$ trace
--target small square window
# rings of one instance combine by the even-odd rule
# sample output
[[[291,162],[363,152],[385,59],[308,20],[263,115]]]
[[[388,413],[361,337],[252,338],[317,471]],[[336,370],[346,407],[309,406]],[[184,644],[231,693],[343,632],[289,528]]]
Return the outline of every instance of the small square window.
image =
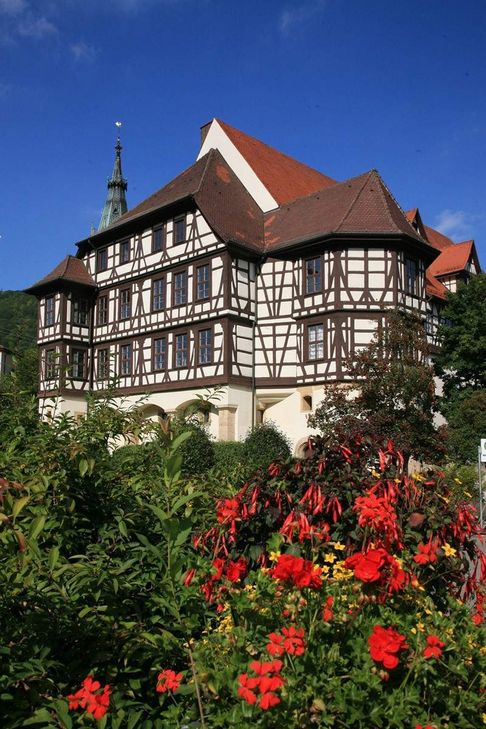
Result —
[[[130,256],[131,252],[130,247],[130,240],[126,239],[120,243],[120,264],[126,263],[130,261]]]
[[[174,244],[178,244],[184,242],[186,239],[186,216],[184,215],[178,217],[174,219]]]
[[[163,251],[164,247],[165,237],[164,232],[164,226],[160,226],[153,229],[152,240],[152,252],[158,252]]]
[[[153,367],[154,371],[160,371],[166,369],[166,357],[167,351],[166,338],[162,337],[154,340],[153,357]]]
[[[97,272],[101,272],[107,270],[108,266],[108,253],[107,248],[102,248],[97,251]]]
[[[308,360],[316,360],[323,359],[324,355],[324,328],[323,324],[318,324],[308,326]]]
[[[199,330],[198,337],[198,363],[201,365],[213,363],[213,333],[211,329]]]
[[[210,293],[210,268],[209,264],[197,267],[196,286],[196,300],[202,300],[209,299]]]
[[[120,292],[120,319],[123,320],[129,319],[131,316],[131,294],[130,289],[121,289]]]
[[[175,335],[175,367],[180,368],[187,367],[188,363],[188,334],[186,333]]]

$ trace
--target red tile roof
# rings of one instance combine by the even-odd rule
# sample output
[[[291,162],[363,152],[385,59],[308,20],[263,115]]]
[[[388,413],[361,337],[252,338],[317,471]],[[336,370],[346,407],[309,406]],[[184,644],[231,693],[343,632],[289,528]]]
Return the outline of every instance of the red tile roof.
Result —
[[[450,273],[454,273],[465,270],[473,250],[474,245],[473,241],[467,241],[452,245],[443,249],[438,257],[433,261],[428,270],[434,276],[442,276]]]
[[[424,224],[425,231],[428,239],[431,245],[439,250],[442,250],[450,246],[455,246],[454,242],[449,238],[443,234],[436,230]]]
[[[211,149],[208,153],[170,182],[119,218],[114,224],[100,232],[105,239],[107,232],[144,215],[185,199],[192,198],[214,231],[226,242],[230,241],[237,242],[259,250],[263,249],[263,213],[217,149]],[[96,234],[91,238],[96,242]]]
[[[36,293],[47,288],[51,288],[54,283],[65,281],[88,287],[96,288],[96,284],[87,270],[82,260],[68,255],[45,277],[24,291],[28,293]]]
[[[428,245],[417,233],[408,221],[377,172],[373,170],[367,173],[327,188],[266,214],[265,219],[265,240],[267,249],[276,249],[290,245],[304,239],[332,233],[350,233],[405,234],[425,245]]]
[[[217,119],[218,123],[232,142],[279,205],[284,204],[311,193],[336,184],[335,180],[254,138]]]
[[[426,291],[427,295],[445,300],[447,296],[448,290],[443,284],[430,273],[430,267],[426,272],[425,280],[426,286]]]

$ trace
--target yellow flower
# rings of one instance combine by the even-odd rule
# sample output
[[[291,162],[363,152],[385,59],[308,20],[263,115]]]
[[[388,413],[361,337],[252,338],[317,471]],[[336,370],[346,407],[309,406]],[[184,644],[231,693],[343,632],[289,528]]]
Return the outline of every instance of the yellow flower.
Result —
[[[467,491],[464,491],[464,495],[468,497],[468,498],[472,498],[472,494]]]
[[[453,557],[456,555],[457,551],[456,549],[452,547],[446,542],[444,544],[442,548],[446,557]]]
[[[455,483],[461,485],[462,485],[462,481],[458,478],[454,478]]]
[[[424,608],[424,612],[428,615],[432,615],[432,611],[430,609],[426,608]]]
[[[335,550],[338,551],[344,551],[346,547],[342,543],[338,542],[335,542],[333,545]]]
[[[279,552],[271,551],[269,557],[270,561],[275,562],[277,562],[279,558],[281,553]]]
[[[328,563],[332,564],[336,561],[336,557],[334,554],[330,553],[329,553],[324,556],[324,561]]]
[[[483,713],[482,715],[482,719],[483,723],[485,723],[486,725],[486,713]]]
[[[417,633],[417,629],[414,627],[410,629],[410,632],[415,635]]]
[[[372,469],[371,472],[372,476],[376,478],[380,478],[380,473],[379,473],[374,469]]]
[[[417,630],[421,631],[419,632],[424,632],[425,628],[425,626],[422,622],[418,622],[417,625]]]
[[[349,579],[353,577],[353,571],[348,569],[344,567],[344,561],[339,561],[334,564],[333,569],[333,578],[339,581],[341,580],[345,580]]]

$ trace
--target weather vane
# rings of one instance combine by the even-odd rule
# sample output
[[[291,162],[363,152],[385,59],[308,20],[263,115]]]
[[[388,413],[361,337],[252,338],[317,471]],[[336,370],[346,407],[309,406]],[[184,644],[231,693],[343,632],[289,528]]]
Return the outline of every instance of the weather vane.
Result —
[[[115,121],[115,126],[117,127],[118,131],[118,142],[120,142],[120,129],[122,126],[122,122],[120,121]]]

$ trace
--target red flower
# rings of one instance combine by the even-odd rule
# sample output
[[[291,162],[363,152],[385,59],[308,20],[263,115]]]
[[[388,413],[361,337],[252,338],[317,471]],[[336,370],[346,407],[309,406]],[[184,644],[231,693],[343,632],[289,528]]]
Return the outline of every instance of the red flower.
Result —
[[[296,628],[294,625],[287,628],[285,627],[281,630],[285,637],[284,642],[284,649],[289,654],[298,656],[303,654],[305,650],[305,644],[303,639],[304,635],[304,628]]]
[[[425,658],[439,658],[442,654],[442,648],[446,645],[438,637],[433,635],[429,635],[426,640],[427,640],[427,647],[424,649],[423,654]]]
[[[262,676],[273,673],[279,673],[283,665],[282,661],[278,660],[267,662],[252,661],[249,666],[257,675]]]
[[[418,543],[418,554],[415,555],[413,559],[418,564],[425,564],[432,563],[437,561],[437,553],[438,545],[435,540],[431,540],[428,544]]]
[[[431,725],[427,725],[424,727],[421,726],[423,725],[417,724],[415,728],[416,729],[433,729],[435,728]]]
[[[183,678],[183,673],[176,673],[170,669],[165,669],[157,675],[157,682],[156,691],[160,693],[164,693],[168,691],[175,691],[179,686]]]
[[[386,564],[388,555],[382,547],[378,549],[371,549],[365,553],[358,552],[345,560],[345,567],[353,570],[356,577],[364,582],[372,582],[379,581],[382,576],[380,570]]]
[[[188,569],[185,575],[183,582],[183,583],[185,587],[191,586],[190,585],[196,573],[196,569],[194,568],[190,568],[192,569]]]
[[[226,576],[230,582],[237,582],[242,577],[246,574],[247,568],[246,560],[242,556],[236,561],[229,561],[226,570]]]
[[[271,576],[275,579],[292,582],[295,586],[300,588],[305,587],[319,588],[323,585],[320,575],[320,569],[310,561],[288,554],[281,554],[275,566],[270,572]]]
[[[397,516],[392,505],[387,497],[379,497],[370,492],[365,496],[356,498],[353,510],[359,512],[358,522],[361,527],[369,527],[375,531],[385,535],[388,540],[398,541],[400,537],[399,529],[397,523]]]
[[[328,622],[333,619],[334,615],[332,608],[334,602],[334,598],[330,595],[326,600],[325,604],[323,608],[322,616],[324,621]]]
[[[93,676],[88,676],[82,683],[82,688],[75,693],[67,696],[69,704],[69,709],[76,709],[80,708],[84,709],[96,719],[101,719],[107,712],[110,699],[110,686],[106,684],[103,688],[101,693],[97,693],[101,688],[100,682],[93,680]]]
[[[273,656],[280,656],[284,654],[285,650],[284,645],[283,647],[284,638],[282,635],[272,632],[269,636],[270,642],[266,646],[268,652]]]
[[[250,678],[245,672],[239,676],[238,680],[239,682],[238,695],[242,697],[247,703],[252,704],[256,704],[257,697],[253,690],[253,689],[257,687],[259,683],[259,679],[254,677]]]
[[[219,502],[216,509],[216,513],[218,522],[222,523],[230,521],[234,521],[239,515],[239,503],[237,499],[233,498],[234,499],[224,499]]]
[[[267,692],[269,693],[264,693],[261,697],[259,702],[259,706],[262,710],[266,710],[280,703],[280,698],[275,694],[271,692]]]
[[[372,633],[368,639],[369,650],[371,657],[374,661],[383,663],[384,667],[388,669],[396,668],[399,662],[397,654],[400,650],[408,648],[405,636],[399,633],[390,627],[386,629],[379,625],[375,625]]]
[[[214,581],[221,579],[225,562],[223,558],[218,558],[213,559],[212,566],[216,571],[211,575],[211,579]]]

